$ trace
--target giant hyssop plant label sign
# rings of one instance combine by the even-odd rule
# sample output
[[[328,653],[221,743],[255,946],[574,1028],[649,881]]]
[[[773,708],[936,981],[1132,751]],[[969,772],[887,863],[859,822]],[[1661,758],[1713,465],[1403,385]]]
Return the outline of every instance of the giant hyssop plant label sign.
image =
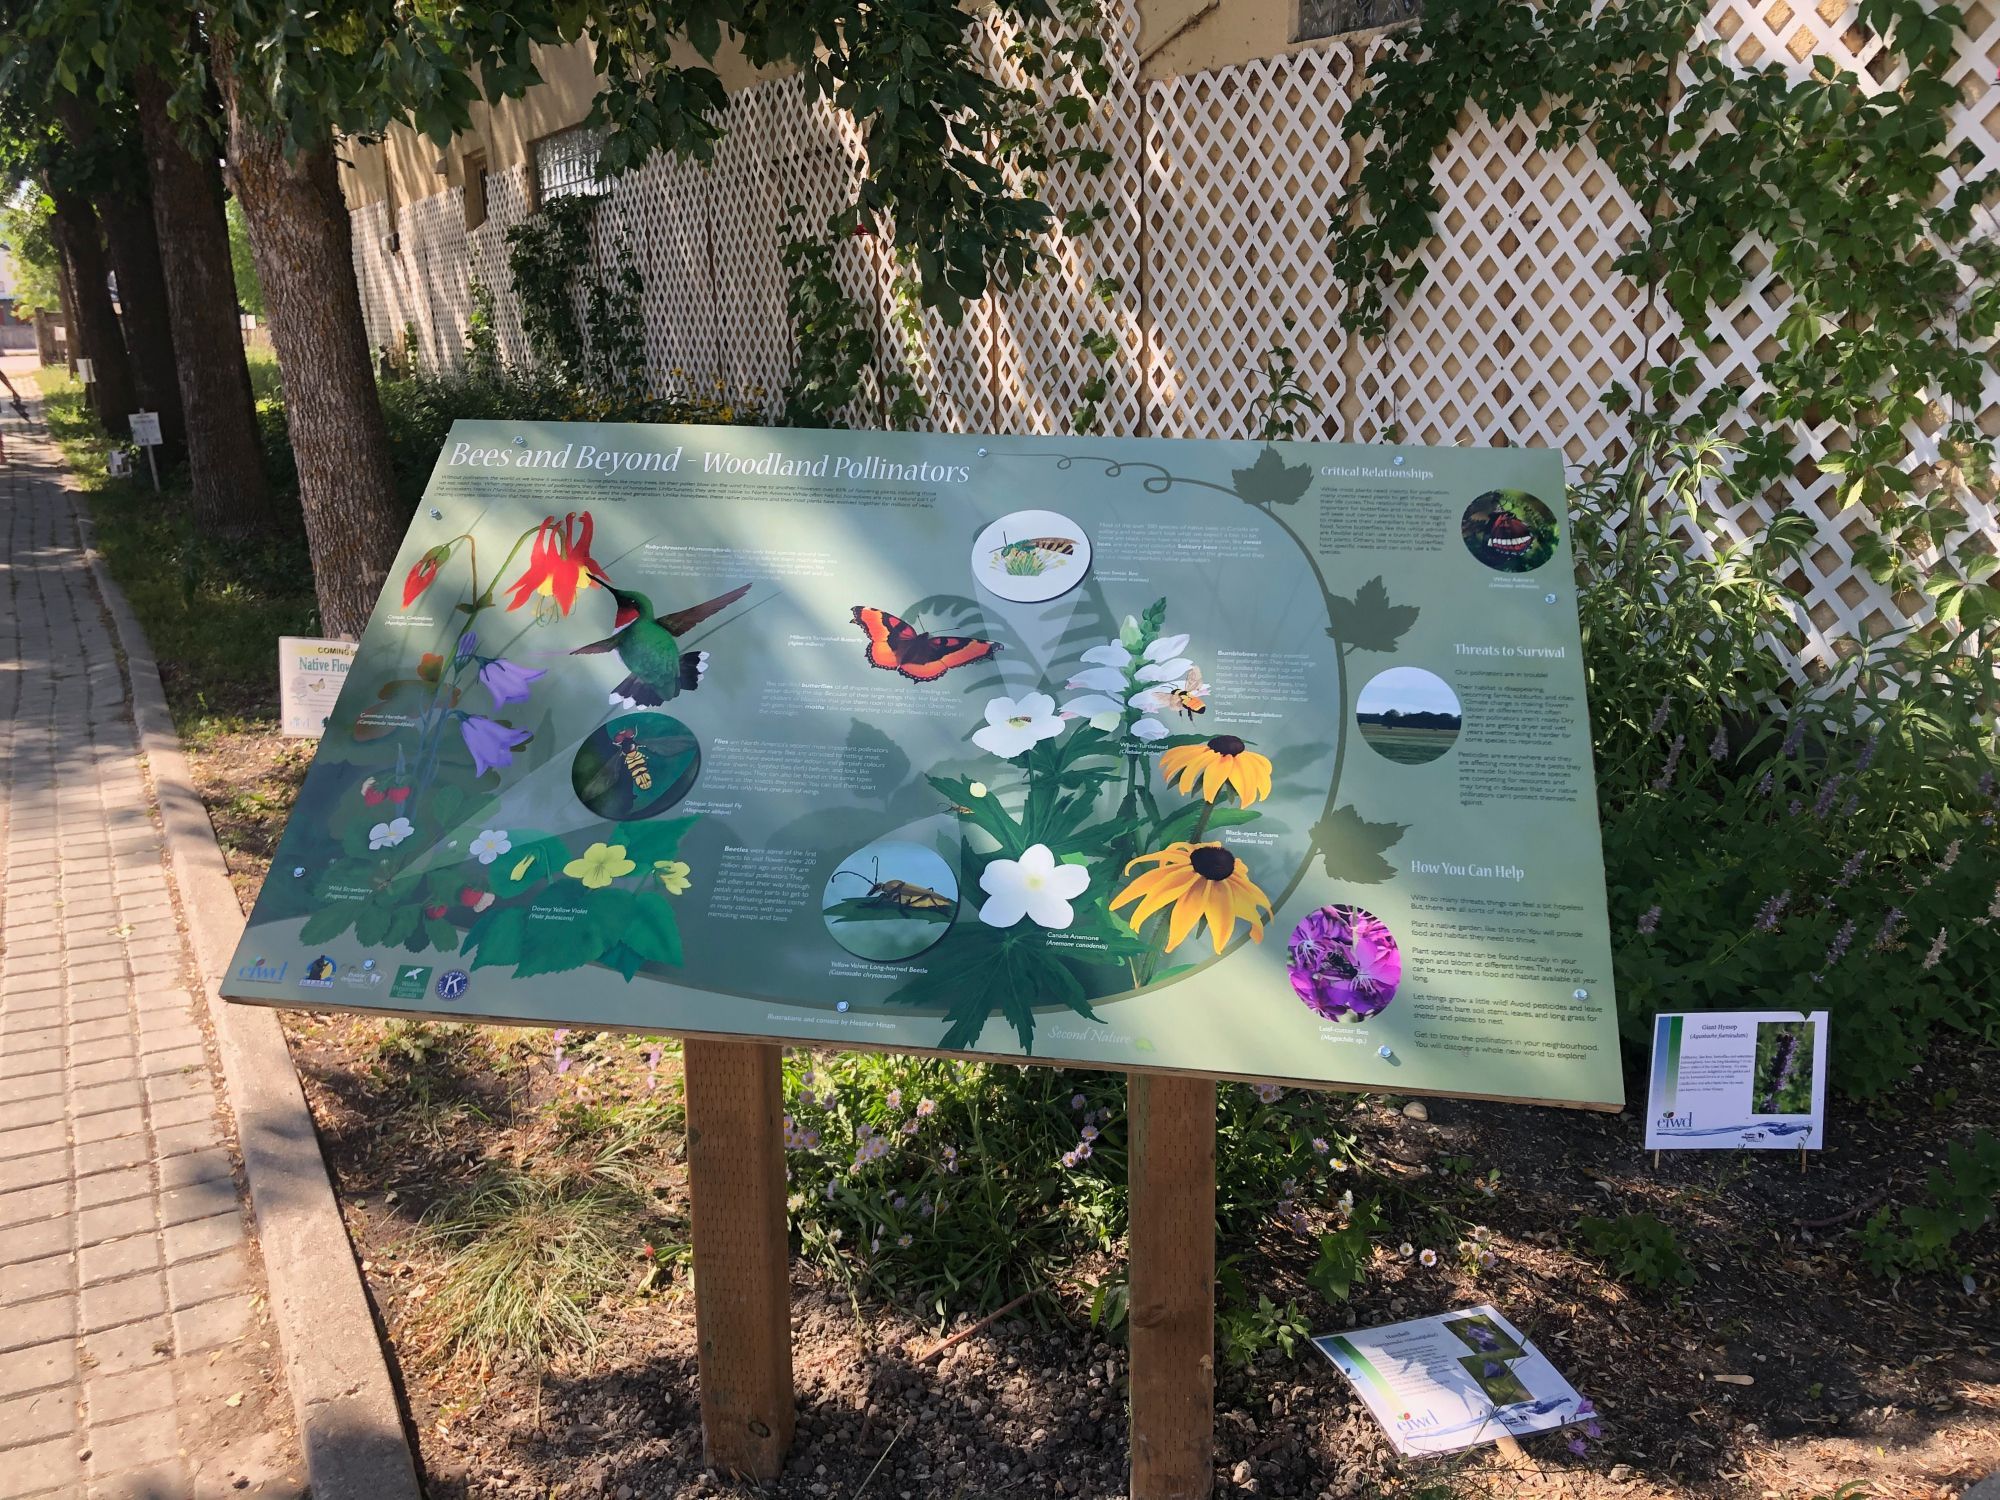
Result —
[[[249,1002],[826,1043],[1611,1106],[1622,1104],[1603,879],[1560,457],[1546,452],[571,424],[460,423],[454,430],[337,703],[223,992]]]

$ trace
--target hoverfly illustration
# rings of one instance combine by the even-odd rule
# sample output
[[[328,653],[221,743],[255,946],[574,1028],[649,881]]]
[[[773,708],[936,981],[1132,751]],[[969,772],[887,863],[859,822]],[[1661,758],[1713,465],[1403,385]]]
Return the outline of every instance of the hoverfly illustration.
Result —
[[[1049,536],[1014,540],[1005,540],[991,554],[993,564],[1004,572],[1013,575],[1034,576],[1067,565],[1074,556],[1077,544],[1072,538]]]
[[[873,876],[843,867],[835,870],[832,880],[845,876],[861,881],[869,886],[868,893],[857,899],[864,905],[915,911],[949,911],[957,905],[953,898],[925,886],[895,878],[884,881],[880,876],[880,859],[877,855],[873,861]]]
[[[1205,690],[1200,668],[1190,665],[1182,684],[1169,690],[1168,697],[1191,723],[1195,716],[1206,712],[1206,700],[1202,695]]]
[[[644,752],[638,748],[636,732],[629,728],[618,731],[613,737],[613,743],[634,783],[639,790],[651,790],[652,778]]]

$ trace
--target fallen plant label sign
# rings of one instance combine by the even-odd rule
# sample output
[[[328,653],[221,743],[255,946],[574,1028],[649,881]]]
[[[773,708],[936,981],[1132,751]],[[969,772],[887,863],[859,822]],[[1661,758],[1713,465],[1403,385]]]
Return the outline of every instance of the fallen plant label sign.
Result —
[[[1483,1306],[1315,1339],[1314,1344],[1348,1379],[1399,1452],[1407,1456],[1448,1454],[1507,1436],[1524,1436],[1576,1423],[1595,1424],[1594,1410],[1541,1352],[1492,1306]]]
[[[1656,1017],[1648,1095],[1646,1149],[1821,1149],[1824,1139],[1825,1092],[1828,1066],[1827,1011],[1662,1013]]]
[[[456,426],[344,682],[224,993],[239,1000],[970,1054],[1617,1107],[1622,1103],[1604,892],[1560,459],[1550,452],[487,422]]]

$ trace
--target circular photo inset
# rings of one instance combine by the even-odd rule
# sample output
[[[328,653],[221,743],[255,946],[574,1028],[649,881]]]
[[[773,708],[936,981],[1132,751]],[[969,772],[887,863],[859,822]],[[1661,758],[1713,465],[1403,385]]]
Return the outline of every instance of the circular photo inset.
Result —
[[[822,918],[831,937],[848,953],[871,962],[896,962],[914,957],[937,943],[949,929],[958,909],[958,880],[950,863],[934,849],[905,840],[881,839],[864,846],[846,857],[828,878],[822,896]]]
[[[1560,529],[1555,514],[1538,497],[1521,490],[1493,490],[1479,496],[1470,503],[1462,516],[1461,535],[1470,554],[1482,564],[1498,571],[1520,573],[1532,571],[1547,562],[1556,549]]]
[[[1436,759],[1452,748],[1462,728],[1462,709],[1451,687],[1434,673],[1415,667],[1389,668],[1369,680],[1358,695],[1356,712],[1360,736],[1378,754],[1399,764],[1422,764]]]
[[[701,749],[692,731],[678,719],[658,712],[640,712],[613,718],[593,732],[578,749],[572,763],[572,785],[578,799],[596,816],[615,822],[657,816],[679,803],[692,790],[700,771]]]
[[[1393,999],[1403,974],[1399,943],[1380,919],[1360,907],[1328,904],[1307,915],[1292,932],[1287,951],[1289,977],[1296,994],[1307,1007],[1326,1020],[1357,1022],[1382,1012]]]
[[[979,586],[1010,602],[1033,603],[1054,599],[1082,583],[1089,569],[1092,550],[1087,534],[1077,522],[1051,510],[1023,510],[1006,515],[985,527],[974,542],[971,558],[972,573]]]

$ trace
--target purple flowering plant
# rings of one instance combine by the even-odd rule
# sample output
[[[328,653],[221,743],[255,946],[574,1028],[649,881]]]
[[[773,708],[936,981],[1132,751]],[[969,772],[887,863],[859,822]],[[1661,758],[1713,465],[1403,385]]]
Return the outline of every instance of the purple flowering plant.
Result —
[[[1641,422],[1632,466],[1591,476],[1573,492],[1573,535],[1603,537],[1604,546],[1580,549],[1580,595],[1620,1025],[1635,1054],[1644,1054],[1657,1011],[1712,1009],[1829,1010],[1834,1026],[1870,1041],[1832,1053],[1830,1081],[1837,1093],[1870,1098],[1906,1078],[1945,1025],[2000,1041],[2000,923],[1986,916],[2000,883],[2000,740],[1996,740],[1995,619],[1887,636],[1830,634],[1789,587],[1819,535],[1803,515],[1784,513],[1739,544],[1716,535],[1708,505],[1740,509],[1727,448],[1702,433]]]

